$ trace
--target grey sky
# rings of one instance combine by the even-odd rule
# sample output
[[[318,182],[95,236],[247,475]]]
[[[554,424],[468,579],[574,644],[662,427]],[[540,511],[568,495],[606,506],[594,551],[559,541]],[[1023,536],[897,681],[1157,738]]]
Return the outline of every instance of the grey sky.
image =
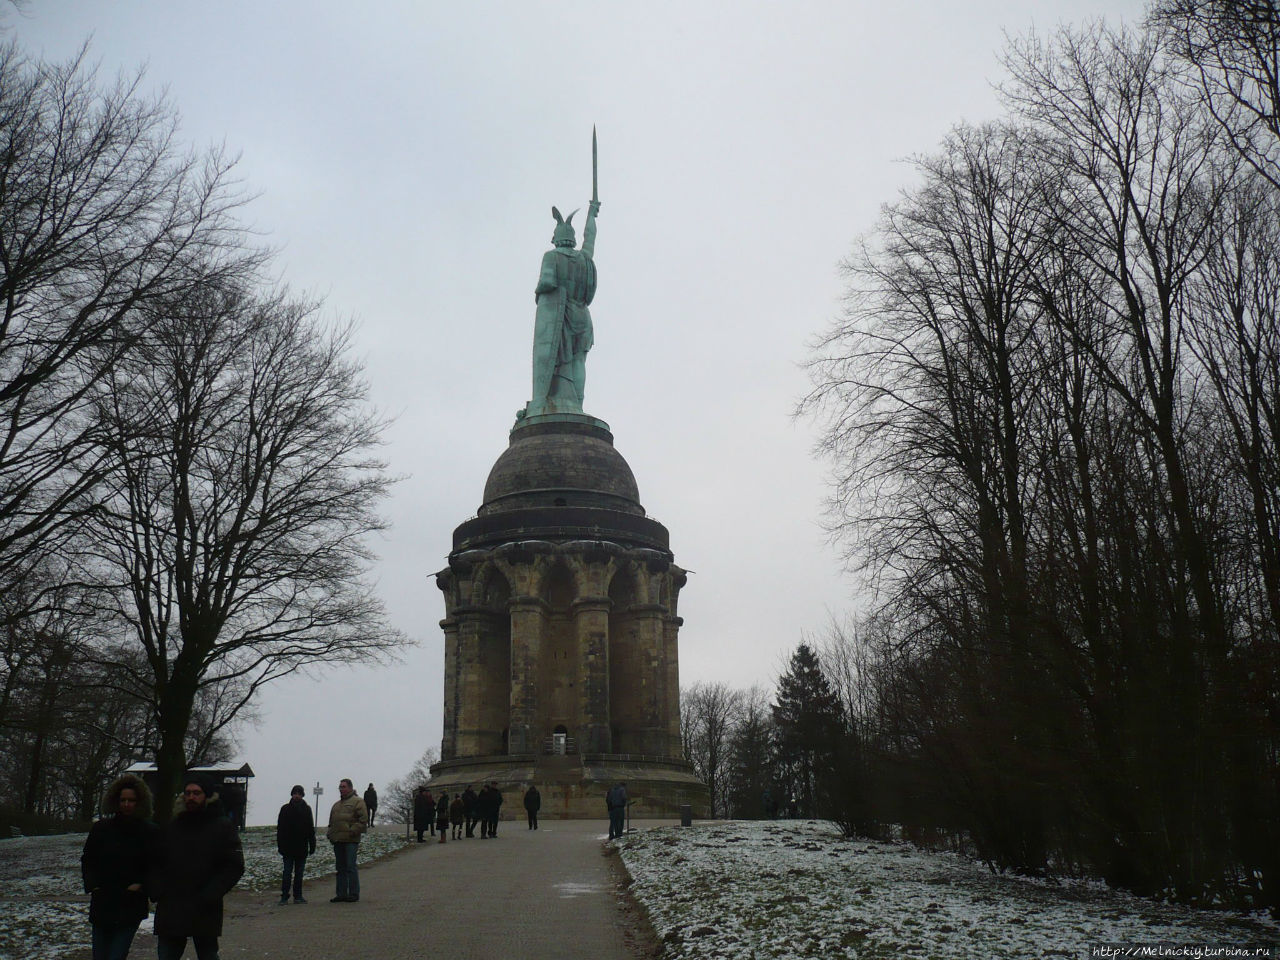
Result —
[[[790,648],[851,608],[858,591],[822,532],[823,468],[812,460],[813,428],[788,416],[805,387],[806,343],[840,311],[839,261],[912,176],[903,158],[933,149],[952,124],[996,118],[1002,35],[1102,15],[1140,18],[1139,0],[994,0],[960,2],[479,3],[222,3],[41,0],[5,20],[22,44],[51,58],[66,58],[88,38],[106,76],[146,63],[148,85],[167,90],[193,145],[223,144],[243,156],[238,171],[253,199],[246,216],[279,251],[278,268],[291,286],[323,295],[333,316],[359,319],[358,342],[379,408],[397,417],[384,452],[393,472],[407,475],[385,510],[394,528],[376,544],[380,590],[395,624],[421,642],[392,666],[323,672],[279,683],[261,698],[261,726],[243,731],[243,755],[256,769],[250,822],[269,822],[293,782],[323,783],[329,801],[341,776],[379,784],[404,772],[441,731],[443,605],[431,575],[444,565],[453,526],[473,515],[516,412],[528,398],[534,283],[552,229],[551,204],[566,212],[589,200],[591,124],[600,135],[599,283],[585,409],[610,424],[650,515],[667,525],[677,562],[695,572],[681,596],[681,682],[771,683]]]

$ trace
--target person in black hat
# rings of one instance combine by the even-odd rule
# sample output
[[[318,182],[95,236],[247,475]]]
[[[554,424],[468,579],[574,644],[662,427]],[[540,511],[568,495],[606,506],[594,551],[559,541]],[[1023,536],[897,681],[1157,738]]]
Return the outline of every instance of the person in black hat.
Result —
[[[184,783],[181,809],[163,829],[160,860],[155,881],[149,885],[157,899],[154,928],[157,939],[159,960],[178,960],[184,952],[188,937],[194,943],[197,960],[218,960],[218,937],[222,934],[223,898],[235,885],[244,872],[244,861],[238,831],[224,814],[212,780],[202,774],[188,774]]]
[[[300,784],[292,787],[290,801],[281,807],[277,823],[277,848],[283,859],[283,868],[280,905],[288,904],[291,881],[294,904],[303,904],[307,903],[302,893],[302,882],[307,856],[316,852],[316,834],[311,809],[305,799],[305,790]]]

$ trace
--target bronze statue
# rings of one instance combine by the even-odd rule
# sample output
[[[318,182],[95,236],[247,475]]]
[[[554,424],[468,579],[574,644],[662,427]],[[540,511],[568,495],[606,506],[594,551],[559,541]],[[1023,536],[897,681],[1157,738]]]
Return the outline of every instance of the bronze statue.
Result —
[[[597,276],[593,258],[599,204],[596,171],[596,138],[593,128],[593,197],[589,204],[581,249],[575,249],[576,238],[572,220],[576,210],[566,218],[553,206],[552,213],[556,223],[552,238],[553,248],[544,254],[535,295],[537,305],[532,357],[532,394],[524,413],[529,416],[552,413],[582,413],[585,385],[585,358],[594,342],[592,320],[588,309],[596,290]]]

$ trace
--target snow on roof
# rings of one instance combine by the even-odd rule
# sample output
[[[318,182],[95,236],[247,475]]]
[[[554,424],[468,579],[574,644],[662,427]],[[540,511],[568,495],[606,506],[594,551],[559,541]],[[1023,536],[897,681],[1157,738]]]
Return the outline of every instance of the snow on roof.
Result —
[[[227,763],[214,765],[187,767],[186,773],[207,773],[251,778],[255,776],[250,766],[247,762],[228,761]],[[125,773],[143,774],[156,772],[158,768],[155,762],[147,761],[139,761],[127,768]]]

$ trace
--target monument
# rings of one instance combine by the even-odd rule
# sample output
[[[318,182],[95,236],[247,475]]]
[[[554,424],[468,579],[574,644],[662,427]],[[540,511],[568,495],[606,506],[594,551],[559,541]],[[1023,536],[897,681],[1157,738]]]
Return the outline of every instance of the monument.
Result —
[[[698,816],[708,815],[708,793],[681,755],[677,599],[687,573],[674,563],[666,527],[646,515],[631,468],[615,448],[608,424],[584,412],[587,353],[595,342],[590,311],[597,281],[594,253],[599,204],[593,131],[593,188],[579,249],[572,220],[553,207],[552,249],[544,254],[537,284],[530,399],[518,413],[507,446],[490,471],[477,515],[456,528],[447,567],[435,575],[445,601],[445,691],[441,760],[432,767],[432,788],[452,793],[496,781],[514,813],[528,784],[536,783],[542,795],[542,817],[605,817],[604,793],[614,782],[626,782],[634,816],[675,817],[685,804]]]

